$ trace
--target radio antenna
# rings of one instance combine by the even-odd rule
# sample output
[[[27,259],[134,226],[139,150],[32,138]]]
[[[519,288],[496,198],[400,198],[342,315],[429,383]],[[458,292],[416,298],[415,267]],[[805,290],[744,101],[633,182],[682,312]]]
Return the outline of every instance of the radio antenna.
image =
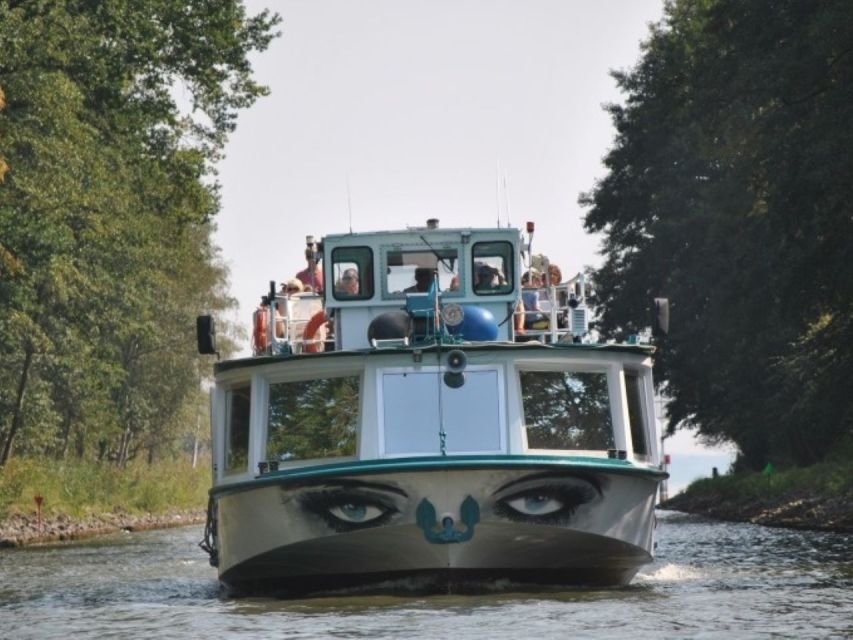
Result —
[[[496,198],[497,220],[497,226],[499,229],[501,225],[500,220],[501,209],[500,188],[500,163],[499,160],[496,164],[496,169],[495,180],[496,192],[495,196]]]
[[[347,196],[347,200],[349,219],[349,233],[351,234],[353,233],[352,224],[352,214],[351,195],[349,175],[348,173],[346,177]]]
[[[506,172],[504,172],[503,179],[503,186],[505,205],[507,223],[507,227],[510,228],[510,206],[508,193],[507,180]]]

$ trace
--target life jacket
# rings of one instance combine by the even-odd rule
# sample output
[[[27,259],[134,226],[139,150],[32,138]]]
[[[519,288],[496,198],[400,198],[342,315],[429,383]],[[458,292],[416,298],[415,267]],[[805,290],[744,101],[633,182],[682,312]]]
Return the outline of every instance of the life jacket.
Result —
[[[269,345],[269,335],[268,331],[269,315],[269,307],[260,304],[253,314],[253,329],[252,342],[254,354],[259,355],[265,352]]]

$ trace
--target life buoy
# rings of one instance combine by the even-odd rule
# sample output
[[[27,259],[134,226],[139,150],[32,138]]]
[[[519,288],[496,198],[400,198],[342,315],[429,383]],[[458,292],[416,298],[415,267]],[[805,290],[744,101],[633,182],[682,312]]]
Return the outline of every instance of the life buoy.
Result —
[[[269,344],[268,326],[269,314],[269,309],[264,306],[259,306],[255,311],[253,315],[253,348],[256,355],[265,352]]]
[[[320,310],[313,315],[306,325],[303,332],[303,339],[305,342],[303,345],[303,352],[312,353],[319,352],[324,345],[320,342],[309,342],[314,340],[317,331],[328,321],[325,310]]]

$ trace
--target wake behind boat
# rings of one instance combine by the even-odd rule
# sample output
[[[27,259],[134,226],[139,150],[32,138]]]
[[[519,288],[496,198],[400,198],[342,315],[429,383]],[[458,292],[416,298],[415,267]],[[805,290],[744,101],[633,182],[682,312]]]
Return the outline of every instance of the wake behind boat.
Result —
[[[292,294],[272,288],[254,318],[254,357],[216,363],[212,396],[213,482],[204,544],[228,592],[300,595],[351,587],[386,590],[413,578],[423,590],[483,589],[497,579],[537,585],[624,585],[653,557],[656,491],[662,479],[654,410],[650,344],[595,343],[588,333],[585,283],[581,274],[564,282],[530,287],[530,244],[517,229],[440,229],[433,219],[425,228],[326,236],[320,244],[308,239],[309,258],[324,264],[318,293]],[[213,319],[201,315],[198,323],[200,352],[216,352]]]

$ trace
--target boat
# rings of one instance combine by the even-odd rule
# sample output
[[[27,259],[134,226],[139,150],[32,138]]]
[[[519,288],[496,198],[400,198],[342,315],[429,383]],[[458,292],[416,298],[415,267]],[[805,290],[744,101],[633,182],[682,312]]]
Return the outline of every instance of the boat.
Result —
[[[653,344],[634,335],[623,343],[600,340],[590,328],[589,285],[582,274],[537,290],[541,323],[529,330],[519,318],[522,274],[530,268],[534,228],[441,228],[434,218],[421,228],[307,237],[307,255],[323,267],[322,293],[286,294],[272,282],[253,320],[254,348],[251,356],[215,362],[211,395],[213,479],[203,546],[227,594],[296,596],[352,590],[359,592],[471,592],[505,584],[517,588],[557,585],[619,586],[628,584],[640,568],[654,559],[656,492],[666,475],[660,460],[652,374]],[[199,352],[216,354],[215,322],[210,315],[197,318]]]

